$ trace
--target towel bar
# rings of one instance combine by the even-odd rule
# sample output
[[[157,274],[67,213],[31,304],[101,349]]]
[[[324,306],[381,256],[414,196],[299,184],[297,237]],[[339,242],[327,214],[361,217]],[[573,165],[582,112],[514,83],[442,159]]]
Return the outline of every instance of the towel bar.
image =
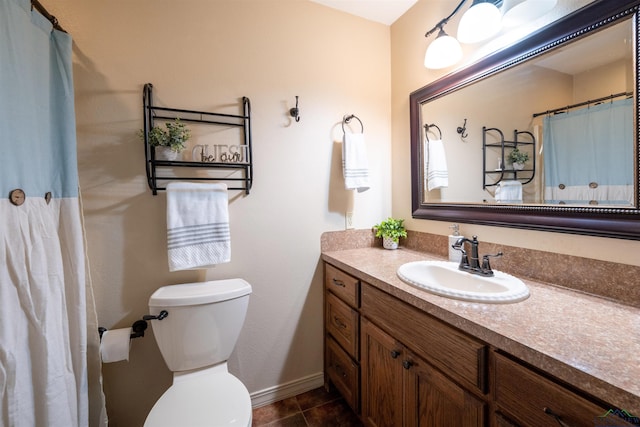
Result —
[[[440,128],[435,124],[426,124],[425,126],[424,124],[425,132],[425,136],[428,142],[429,139],[428,136],[429,129],[433,127],[434,127],[438,130],[439,134],[439,139],[442,140],[442,132]]]
[[[356,116],[353,114],[349,115],[346,115],[343,117],[342,126],[343,133],[346,133],[344,127],[345,123],[348,124],[349,124],[352,119],[355,118],[360,123],[361,127],[361,133],[365,132],[364,131],[363,124],[361,120]]]

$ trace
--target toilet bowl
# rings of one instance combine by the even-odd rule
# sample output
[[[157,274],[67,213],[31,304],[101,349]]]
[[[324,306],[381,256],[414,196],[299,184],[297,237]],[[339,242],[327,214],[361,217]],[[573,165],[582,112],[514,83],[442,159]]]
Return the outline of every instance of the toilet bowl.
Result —
[[[151,321],[153,332],[164,360],[168,367],[173,373],[173,384],[154,405],[145,422],[144,427],[198,427],[251,426],[252,407],[249,393],[241,381],[228,372],[227,361],[234,348],[245,318],[251,286],[241,278],[166,286],[158,289],[149,299],[150,314],[156,316],[165,310],[168,314],[162,320],[156,319]]]

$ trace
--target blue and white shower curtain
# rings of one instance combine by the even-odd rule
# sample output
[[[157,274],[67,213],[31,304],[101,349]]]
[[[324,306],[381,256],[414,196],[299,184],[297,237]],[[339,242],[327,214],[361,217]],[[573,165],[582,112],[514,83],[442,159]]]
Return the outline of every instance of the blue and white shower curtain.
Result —
[[[625,206],[633,206],[635,202],[634,185],[634,172],[633,99],[622,99],[546,117],[543,122],[544,132],[545,203],[583,204],[592,203]]]
[[[88,425],[87,324],[86,283],[82,226],[78,194],[71,37],[65,33],[52,30],[52,25],[24,0],[0,0],[0,366],[0,425],[4,427],[51,426],[67,427]],[[15,189],[21,189],[26,196],[22,205],[13,205],[7,196]]]

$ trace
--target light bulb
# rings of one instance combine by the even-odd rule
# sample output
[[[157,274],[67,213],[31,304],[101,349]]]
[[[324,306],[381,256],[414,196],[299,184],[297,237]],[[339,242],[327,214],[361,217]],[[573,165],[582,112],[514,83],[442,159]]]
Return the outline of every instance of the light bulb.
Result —
[[[502,8],[503,12],[503,25],[507,27],[514,27],[534,20],[543,15],[553,8],[557,4],[557,0],[504,0]]]
[[[471,7],[465,12],[460,21],[458,28],[457,38],[462,43],[467,43],[467,44],[480,42],[488,39],[498,33],[501,28],[501,21],[502,17],[499,9],[494,4],[487,2],[478,2],[475,0]]]
[[[439,69],[448,67],[458,62],[462,57],[462,48],[455,38],[446,34],[442,28],[437,37],[428,47],[426,51],[424,63],[425,67],[431,69]]]

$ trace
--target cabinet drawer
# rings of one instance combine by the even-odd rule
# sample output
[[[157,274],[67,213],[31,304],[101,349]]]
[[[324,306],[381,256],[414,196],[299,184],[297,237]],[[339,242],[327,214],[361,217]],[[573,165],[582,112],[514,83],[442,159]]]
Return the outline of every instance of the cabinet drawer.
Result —
[[[353,357],[359,359],[359,347],[358,343],[359,331],[359,316],[358,312],[347,305],[331,293],[326,293],[326,315],[325,319],[327,332]]]
[[[362,305],[361,313],[404,344],[427,361],[456,380],[469,389],[475,389],[487,393],[487,356],[488,348],[486,344],[469,336],[458,330],[449,326],[418,309],[401,301],[394,297],[363,282],[361,291]]]
[[[357,414],[359,410],[359,367],[337,343],[333,339],[328,338],[326,344],[326,364],[327,374],[335,386]]]
[[[352,307],[356,308],[359,307],[359,280],[352,276],[340,270],[329,264],[325,264],[325,288],[335,294]]]
[[[495,388],[494,393],[496,402],[499,408],[519,425],[525,426],[560,425],[553,414],[560,418],[564,425],[573,426],[594,426],[595,420],[604,415],[608,409],[596,404],[541,375],[498,353],[495,353]],[[614,425],[625,425],[622,420],[616,419]],[[603,425],[607,421],[603,418]]]

